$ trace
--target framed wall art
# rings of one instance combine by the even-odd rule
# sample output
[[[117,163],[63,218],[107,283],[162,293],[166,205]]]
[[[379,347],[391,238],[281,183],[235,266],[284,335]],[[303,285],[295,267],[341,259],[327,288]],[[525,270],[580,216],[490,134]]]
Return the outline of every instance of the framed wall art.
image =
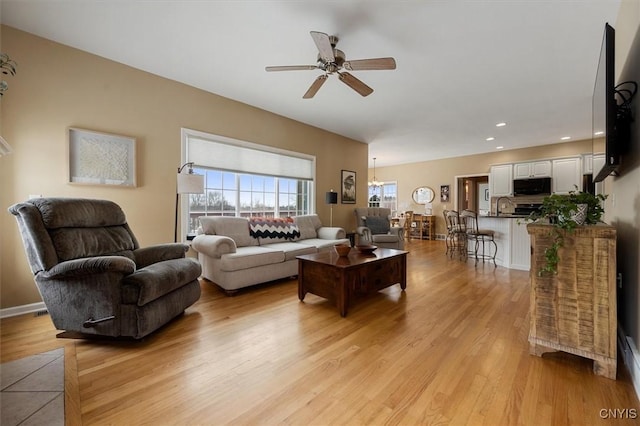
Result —
[[[347,170],[341,170],[341,200],[342,204],[356,204],[356,172]]]
[[[450,185],[441,185],[440,190],[440,201],[444,203],[448,203],[450,201],[449,186]]]
[[[136,138],[76,128],[68,128],[69,147],[69,183],[91,185],[105,185],[129,187],[136,187]]]

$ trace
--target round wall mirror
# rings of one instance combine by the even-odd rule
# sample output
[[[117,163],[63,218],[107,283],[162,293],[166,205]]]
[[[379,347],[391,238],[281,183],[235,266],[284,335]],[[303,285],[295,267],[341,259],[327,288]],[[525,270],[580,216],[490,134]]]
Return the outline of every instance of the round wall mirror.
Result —
[[[435,194],[432,188],[426,186],[422,186],[415,189],[412,194],[412,198],[415,203],[419,204],[423,204],[430,203],[434,200]]]

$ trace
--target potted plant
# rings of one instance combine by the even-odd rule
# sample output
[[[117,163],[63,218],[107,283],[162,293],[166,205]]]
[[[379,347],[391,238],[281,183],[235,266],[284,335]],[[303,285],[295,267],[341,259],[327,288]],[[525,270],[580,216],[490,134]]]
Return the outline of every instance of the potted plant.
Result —
[[[545,273],[557,273],[558,258],[558,249],[563,246],[565,233],[571,233],[578,225],[594,225],[600,222],[604,211],[602,204],[607,197],[606,195],[581,192],[576,190],[563,195],[553,194],[545,197],[539,210],[530,214],[526,220],[533,221],[548,221],[552,226],[552,243],[544,252],[546,263],[538,272],[539,276]]]

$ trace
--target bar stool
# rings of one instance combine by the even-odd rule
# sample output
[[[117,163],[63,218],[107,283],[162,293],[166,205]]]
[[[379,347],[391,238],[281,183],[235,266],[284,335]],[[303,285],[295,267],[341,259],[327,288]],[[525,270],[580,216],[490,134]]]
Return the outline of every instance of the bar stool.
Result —
[[[445,242],[446,248],[445,254],[448,254],[451,248],[451,240],[452,236],[451,227],[449,223],[448,216],[449,209],[444,209],[443,212],[444,221],[446,228]]]
[[[448,254],[452,257],[456,254],[460,256],[461,259],[467,257],[467,239],[468,239],[466,227],[466,223],[462,220],[458,212],[453,210],[446,211],[446,220],[448,231],[448,237],[449,243],[447,246]]]
[[[473,250],[467,250],[468,256],[474,256],[476,265],[481,258],[484,264],[484,260],[492,260],[495,268],[496,265],[495,259],[497,252],[497,245],[494,238],[494,231],[487,229],[479,229],[478,224],[477,213],[470,210],[463,210],[461,214],[461,221],[465,223],[466,229],[467,239],[475,244]],[[485,245],[488,243],[493,244],[493,252],[490,247],[487,254],[485,251]]]

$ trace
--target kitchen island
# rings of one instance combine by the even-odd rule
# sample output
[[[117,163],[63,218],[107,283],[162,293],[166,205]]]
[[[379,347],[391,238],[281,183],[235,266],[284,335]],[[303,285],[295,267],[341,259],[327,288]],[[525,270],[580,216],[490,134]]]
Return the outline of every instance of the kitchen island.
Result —
[[[493,230],[497,248],[496,259],[496,264],[507,268],[528,271],[530,268],[531,259],[530,238],[526,226],[526,216],[518,216],[507,214],[503,214],[498,216],[493,215],[489,216],[478,216],[478,224],[479,228]],[[493,255],[493,245],[487,244],[484,250],[490,250]]]

